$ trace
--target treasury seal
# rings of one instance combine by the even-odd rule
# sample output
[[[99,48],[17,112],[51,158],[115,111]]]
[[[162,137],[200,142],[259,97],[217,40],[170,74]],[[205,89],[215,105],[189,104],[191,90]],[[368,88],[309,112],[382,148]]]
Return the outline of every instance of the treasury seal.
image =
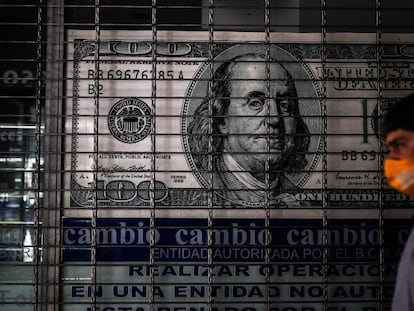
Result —
[[[138,142],[146,138],[150,134],[152,122],[152,112],[150,107],[143,101],[137,98],[123,98],[114,104],[110,110],[108,116],[108,127],[112,135],[119,141],[130,144]]]

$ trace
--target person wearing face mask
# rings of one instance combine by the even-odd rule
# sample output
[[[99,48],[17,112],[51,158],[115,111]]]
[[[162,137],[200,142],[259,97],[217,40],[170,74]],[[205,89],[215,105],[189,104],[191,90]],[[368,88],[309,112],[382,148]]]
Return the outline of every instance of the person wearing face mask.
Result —
[[[414,195],[414,94],[400,100],[394,104],[386,111],[382,121],[382,130],[389,153],[387,157],[384,161],[384,174],[388,181],[389,185],[398,191],[407,195]],[[392,311],[403,311],[414,310],[414,230],[412,230],[404,248],[399,264],[392,306]]]

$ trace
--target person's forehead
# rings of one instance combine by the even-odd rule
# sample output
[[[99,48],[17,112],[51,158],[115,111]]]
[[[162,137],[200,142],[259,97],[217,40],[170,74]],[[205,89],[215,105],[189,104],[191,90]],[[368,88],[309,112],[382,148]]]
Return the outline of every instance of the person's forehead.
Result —
[[[286,71],[280,64],[273,62],[267,64],[262,60],[258,59],[254,61],[245,60],[235,63],[232,67],[233,77],[237,79],[256,80],[265,80],[267,76],[267,70],[266,66],[269,66],[270,78],[273,79],[280,79],[284,82],[287,78],[287,74]]]
[[[386,143],[389,144],[390,144],[398,140],[411,141],[413,141],[414,143],[414,132],[402,129],[399,129],[392,131],[386,135]]]

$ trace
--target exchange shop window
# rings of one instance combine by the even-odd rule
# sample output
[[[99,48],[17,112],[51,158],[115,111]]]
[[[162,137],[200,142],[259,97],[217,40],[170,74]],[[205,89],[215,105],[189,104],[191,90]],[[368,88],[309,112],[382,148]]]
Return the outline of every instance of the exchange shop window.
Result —
[[[112,1],[2,1],[1,78],[0,170],[1,240],[0,304],[11,310],[135,310],[144,311],[363,310],[384,310],[390,302],[397,263],[408,232],[412,201],[388,188],[382,176],[383,143],[378,131],[378,119],[397,99],[411,92],[413,84],[410,21],[403,28],[399,19],[413,8],[407,1],[262,0],[258,1],[206,0],[192,1],[130,0]]]
[[[148,16],[137,23],[126,12],[125,19],[103,14],[112,10],[122,13],[122,7],[95,7],[87,28],[68,27],[65,32],[65,98],[62,103],[65,129],[63,164],[66,168],[62,182],[62,270],[57,282],[61,283],[63,309],[111,308],[166,309],[187,307],[196,310],[230,310],[237,299],[241,304],[236,308],[248,310],[302,308],[320,311],[324,308],[355,307],[355,298],[364,297],[357,308],[376,308],[390,299],[386,278],[394,276],[392,266],[385,275],[383,230],[385,220],[379,168],[381,147],[375,127],[376,118],[383,108],[376,105],[383,95],[376,73],[380,65],[375,18],[360,21],[370,26],[360,34],[329,36],[340,30],[357,31],[345,22],[329,27],[331,14],[343,8],[337,3],[317,10],[326,17],[315,33],[300,33],[300,2],[265,2],[202,1],[199,29],[187,29],[161,13],[178,8],[153,2],[138,8]],[[376,17],[376,6],[369,6],[364,12]],[[112,21],[122,20],[125,26],[112,28]],[[366,85],[366,90],[356,93],[358,83]]]

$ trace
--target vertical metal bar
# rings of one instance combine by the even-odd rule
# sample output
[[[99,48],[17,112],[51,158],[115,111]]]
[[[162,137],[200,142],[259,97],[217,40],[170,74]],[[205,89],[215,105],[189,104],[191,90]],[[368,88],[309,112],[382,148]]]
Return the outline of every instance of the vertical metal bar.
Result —
[[[207,282],[208,290],[208,299],[207,297],[208,310],[212,311],[214,302],[212,298],[213,272],[213,240],[212,235],[214,211],[213,206],[214,187],[213,184],[213,163],[214,159],[213,154],[214,150],[213,149],[213,118],[214,118],[212,105],[214,100],[213,95],[213,89],[212,89],[214,70],[214,17],[214,0],[209,0],[208,7],[208,30],[209,34],[208,39],[209,48],[208,59],[209,69],[208,92],[208,97],[209,121],[208,125],[209,129],[208,131],[209,135],[208,140],[208,181],[207,185],[211,188],[208,189],[208,217],[207,221],[208,231],[208,272],[208,278]]]
[[[323,310],[327,310],[329,303],[329,287],[327,270],[329,265],[328,258],[329,245],[328,234],[328,196],[327,189],[328,191],[327,180],[327,134],[327,108],[326,104],[327,102],[326,73],[325,73],[327,53],[327,40],[326,36],[327,32],[327,15],[326,0],[321,0],[321,49],[322,87],[323,97],[321,101],[322,107],[323,134],[322,137],[323,141],[322,170],[322,205],[323,247],[323,281],[324,293]]]
[[[98,176],[98,163],[99,141],[99,103],[100,99],[99,92],[99,81],[100,57],[99,53],[100,41],[100,5],[99,0],[95,0],[94,5],[94,11],[95,13],[94,17],[95,39],[94,69],[96,74],[94,77],[94,87],[95,91],[94,96],[94,107],[93,116],[94,120],[93,141],[93,179],[96,187]],[[97,301],[96,297],[97,287],[97,281],[96,272],[97,260],[96,256],[97,252],[97,226],[98,208],[97,189],[94,189],[91,222],[91,256],[90,260],[91,264],[90,270],[91,276],[91,287],[92,291],[91,298],[91,309],[96,310]]]
[[[382,68],[382,44],[381,21],[381,0],[376,0],[376,51],[377,73],[377,106],[380,112],[381,111],[382,91],[382,80],[381,76]],[[385,274],[384,270],[385,266],[384,249],[384,208],[382,199],[382,195],[379,195],[379,219],[378,223],[380,228],[379,229],[379,258],[380,284],[380,310],[384,310],[384,305],[385,301],[384,296],[385,289],[384,285],[385,279]],[[379,138],[378,142],[379,146],[379,150],[380,156],[378,157],[379,161],[379,165],[378,166],[381,170],[378,175],[381,185],[380,190],[384,189],[384,181],[381,177],[381,173],[383,166],[382,159],[383,161],[383,146],[381,141]]]
[[[271,238],[270,227],[270,156],[270,127],[266,126],[266,147],[267,157],[265,165],[265,177],[266,193],[265,216],[265,228],[266,232],[265,251],[265,264],[267,268],[265,275],[265,310],[270,310],[270,242]],[[264,19],[265,41],[265,63],[266,85],[266,103],[265,107],[266,111],[266,115],[269,119],[273,117],[270,115],[271,95],[270,91],[271,89],[270,62],[270,0],[265,0],[264,5]]]
[[[156,84],[156,72],[157,68],[156,64],[157,58],[156,52],[157,46],[157,0],[152,0],[151,11],[152,50],[151,57],[152,72],[151,79],[151,101],[152,117],[153,121],[151,125],[151,170],[150,193],[150,282],[151,289],[149,297],[149,310],[152,311],[155,309],[155,297],[154,293],[155,283],[155,258],[154,254],[155,250],[155,219],[156,215],[155,194],[155,190],[156,150],[156,99],[157,93]]]
[[[42,252],[38,255],[42,257],[41,267],[41,284],[42,282],[41,294],[40,309],[47,311],[58,310],[59,304],[60,264],[60,223],[61,215],[60,211],[61,199],[61,152],[62,110],[63,76],[64,14],[64,7],[63,0],[50,0],[47,4],[47,37],[45,103],[45,112],[44,117],[45,127],[44,142],[45,146],[44,153],[44,169],[45,175],[43,188],[44,190],[44,197],[42,209]]]
[[[35,197],[35,207],[33,223],[34,228],[33,245],[34,243],[33,259],[32,263],[33,267],[33,280],[32,307],[33,311],[38,310],[39,300],[39,289],[41,285],[41,281],[39,273],[39,265],[42,261],[40,251],[40,232],[41,228],[39,204],[40,196],[41,153],[42,125],[41,114],[42,98],[42,85],[43,77],[42,73],[43,69],[43,50],[42,45],[43,29],[42,25],[43,21],[43,1],[39,0],[37,11],[37,30],[36,47],[37,45],[36,58],[37,63],[36,72],[36,91],[35,112],[36,121],[35,140],[35,151],[36,165],[33,182]]]

